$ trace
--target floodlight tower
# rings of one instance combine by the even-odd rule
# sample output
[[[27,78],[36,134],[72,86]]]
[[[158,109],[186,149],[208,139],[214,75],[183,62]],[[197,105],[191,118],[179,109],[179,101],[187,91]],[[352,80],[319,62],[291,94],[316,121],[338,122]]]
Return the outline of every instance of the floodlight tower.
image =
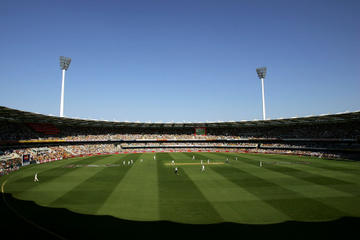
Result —
[[[62,83],[61,94],[60,111],[60,117],[63,117],[64,103],[64,88],[65,76],[65,72],[69,67],[71,60],[71,58],[63,57],[65,56],[60,56],[60,66],[62,70]]]
[[[265,67],[260,67],[262,68],[257,68],[256,71],[258,75],[258,76],[261,80],[262,84],[262,97],[263,113],[263,120],[266,120],[265,102],[264,89],[264,79],[266,74],[267,68]]]

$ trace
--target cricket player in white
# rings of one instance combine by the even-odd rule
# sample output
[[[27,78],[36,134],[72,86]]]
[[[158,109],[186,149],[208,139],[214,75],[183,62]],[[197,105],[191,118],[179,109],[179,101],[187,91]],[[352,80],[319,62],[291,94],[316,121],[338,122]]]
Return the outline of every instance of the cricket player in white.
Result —
[[[172,165],[175,165],[175,161],[173,159],[172,161]]]
[[[208,158],[207,163],[208,165],[210,163]]]
[[[262,161],[260,161],[259,166],[262,167]]]
[[[193,154],[192,160],[195,160],[195,156]]]
[[[153,159],[156,160],[156,155],[154,155]]]
[[[205,166],[203,164],[202,167],[201,171],[204,172],[205,170]]]
[[[39,181],[38,178],[38,173],[35,173],[34,180],[34,182],[38,182]]]

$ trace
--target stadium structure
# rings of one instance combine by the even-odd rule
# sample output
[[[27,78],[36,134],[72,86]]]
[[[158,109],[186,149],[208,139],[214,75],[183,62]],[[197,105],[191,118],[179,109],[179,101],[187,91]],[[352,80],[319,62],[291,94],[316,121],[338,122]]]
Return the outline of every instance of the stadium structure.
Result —
[[[287,151],[296,153],[302,150],[304,154],[318,153],[323,154],[332,153],[343,158],[357,158],[360,147],[360,112],[351,112],[318,116],[300,117],[284,119],[250,121],[230,122],[182,123],[153,123],[119,122],[88,120],[50,116],[17,110],[0,106],[0,121],[4,132],[1,141],[0,149],[13,148],[42,147],[90,144],[99,144],[112,145],[120,152],[135,150],[169,150],[184,149],[188,150],[200,148],[208,150],[220,149],[225,150],[283,151]]]
[[[16,229],[13,224],[20,222],[28,234],[59,238],[99,237],[116,231],[133,232],[143,236],[164,229],[180,232],[183,237],[190,233],[200,237],[202,232],[214,236],[222,236],[226,230],[237,234],[244,233],[258,237],[271,233],[293,234],[299,227],[303,230],[299,237],[308,237],[310,233],[320,236],[342,235],[340,229],[353,230],[352,226],[359,223],[360,213],[357,206],[360,196],[359,188],[360,158],[360,111],[296,118],[249,121],[192,123],[155,123],[121,122],[90,120],[51,116],[8,108],[0,106],[0,169],[3,200],[3,211],[10,219],[5,226],[12,230]],[[32,181],[34,173],[39,173],[39,184]],[[207,173],[200,173],[200,164],[206,169]],[[172,172],[176,166],[176,175]]]

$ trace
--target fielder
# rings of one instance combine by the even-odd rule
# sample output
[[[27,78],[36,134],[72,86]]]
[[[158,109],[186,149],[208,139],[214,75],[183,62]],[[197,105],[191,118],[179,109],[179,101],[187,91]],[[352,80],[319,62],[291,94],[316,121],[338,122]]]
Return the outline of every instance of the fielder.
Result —
[[[203,165],[202,164],[201,172],[204,172],[205,170],[205,166]]]
[[[179,168],[175,167],[174,172],[177,176],[178,174],[178,169]]]
[[[35,173],[34,180],[34,182],[39,182],[38,177],[38,173]]]
[[[156,160],[156,155],[154,155],[153,159]]]

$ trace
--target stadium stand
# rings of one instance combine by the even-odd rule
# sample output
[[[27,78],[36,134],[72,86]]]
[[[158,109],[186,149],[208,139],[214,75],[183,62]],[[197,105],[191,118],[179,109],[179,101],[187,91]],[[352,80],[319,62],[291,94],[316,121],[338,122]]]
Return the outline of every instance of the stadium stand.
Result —
[[[55,135],[59,134],[60,131],[55,126],[51,124],[37,123],[27,123],[28,127],[29,126],[35,131],[39,133],[42,133],[46,135]]]
[[[256,121],[228,122],[200,123],[142,123],[98,121],[56,117],[21,111],[0,106],[0,174],[15,170],[21,165],[21,159],[24,154],[30,154],[32,161],[38,163],[71,157],[91,154],[118,153],[134,151],[232,151],[278,153],[308,155],[331,158],[346,158],[359,159],[360,151],[360,112],[354,112],[310,117]],[[196,128],[206,128],[206,135],[195,135]]]

